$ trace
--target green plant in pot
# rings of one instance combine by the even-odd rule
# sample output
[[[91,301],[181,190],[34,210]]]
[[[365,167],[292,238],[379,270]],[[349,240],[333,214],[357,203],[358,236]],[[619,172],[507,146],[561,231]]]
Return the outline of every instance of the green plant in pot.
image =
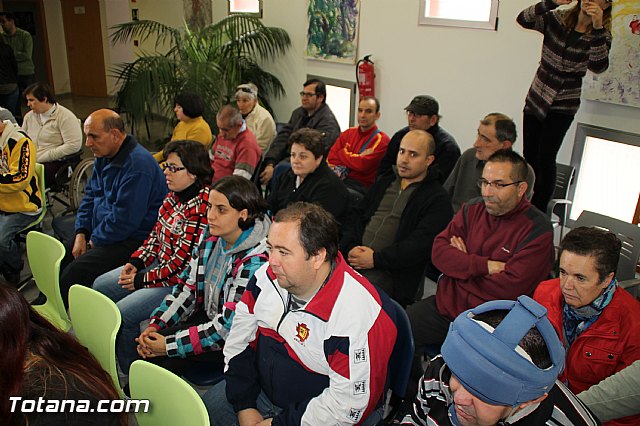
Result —
[[[133,62],[119,64],[112,69],[112,74],[121,84],[116,96],[116,108],[128,115],[134,124],[140,124],[155,112],[171,120],[174,116],[173,111],[175,96],[182,92],[196,92],[206,101],[204,117],[210,125],[215,126],[215,114],[222,105],[230,102],[238,84],[251,81],[258,86],[261,104],[271,111],[269,100],[284,94],[284,88],[276,76],[264,70],[260,65],[266,61],[273,61],[285,53],[292,43],[286,31],[280,28],[264,26],[259,19],[244,15],[231,15],[215,23],[199,28],[191,28],[185,23],[184,29],[180,30],[155,21],[145,20],[127,22],[112,27],[110,39],[113,44],[138,40],[143,43],[148,40],[155,42],[152,52],[142,51]]]

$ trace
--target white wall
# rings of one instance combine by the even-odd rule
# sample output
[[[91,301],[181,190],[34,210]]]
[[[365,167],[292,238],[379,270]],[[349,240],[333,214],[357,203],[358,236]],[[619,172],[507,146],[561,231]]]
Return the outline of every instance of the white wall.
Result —
[[[403,109],[416,94],[431,94],[440,102],[442,119],[441,125],[455,136],[463,149],[470,147],[473,143],[479,119],[487,113],[497,111],[512,115],[521,130],[521,119],[525,96],[539,62],[542,39],[540,34],[520,28],[515,21],[517,14],[531,4],[533,0],[512,0],[500,2],[498,31],[422,26],[418,25],[418,0],[397,0],[393,1],[361,0],[359,46],[359,57],[372,53],[376,69],[376,93],[382,103],[382,116],[378,125],[390,135],[407,123]],[[293,46],[289,54],[277,64],[267,67],[283,81],[288,97],[273,103],[279,121],[287,121],[292,109],[299,105],[298,93],[307,73],[354,81],[355,75],[354,66],[303,59],[307,29],[306,1],[276,0],[265,0],[263,21],[266,25],[283,27],[293,39]],[[640,111],[634,108],[583,100],[583,105],[575,120],[636,133],[640,133]],[[559,156],[560,161],[568,163],[575,131],[574,123]],[[227,13],[218,2],[214,2],[214,20]],[[515,148],[521,152],[521,138]]]
[[[376,93],[382,104],[381,128],[390,135],[406,124],[404,108],[416,94],[431,94],[440,101],[442,118],[441,125],[454,135],[464,150],[473,144],[479,118],[490,112],[498,111],[513,116],[520,130],[524,99],[539,61],[542,38],[540,34],[520,28],[514,21],[518,13],[530,4],[533,0],[510,0],[500,2],[498,31],[418,26],[418,0],[361,0],[359,46],[359,57],[372,53],[376,68]],[[279,121],[287,121],[292,110],[299,105],[298,93],[307,74],[355,81],[355,66],[305,59],[303,55],[306,41],[307,19],[307,2],[300,0],[264,0],[264,24],[286,28],[294,43],[288,54],[276,63],[266,67],[283,81],[288,96],[272,103]],[[640,134],[640,111],[635,108],[585,100],[560,152],[559,160],[568,164],[577,121]],[[184,19],[182,0],[137,0],[134,4],[124,0],[101,0],[105,12],[103,34],[107,33],[106,26],[130,18],[130,8],[139,8],[140,19],[152,19],[180,28]],[[111,47],[105,40],[105,55],[107,66],[134,56],[133,46]],[[227,0],[212,0],[214,21],[227,15]],[[66,54],[54,71],[56,84],[64,81]],[[47,23],[50,33],[62,29],[51,25],[48,15]],[[515,148],[521,152],[521,138]],[[114,90],[111,81],[108,89]]]

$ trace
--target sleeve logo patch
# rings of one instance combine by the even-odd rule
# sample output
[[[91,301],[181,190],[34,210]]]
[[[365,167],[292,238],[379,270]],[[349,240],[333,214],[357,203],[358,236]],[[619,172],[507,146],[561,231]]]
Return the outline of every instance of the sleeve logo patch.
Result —
[[[350,410],[348,416],[348,417],[351,421],[356,422],[360,419],[361,416],[363,411],[362,409],[358,409],[350,408]]]
[[[353,391],[354,395],[363,394],[367,393],[366,392],[366,381],[362,380],[364,381],[361,381],[355,382],[353,386],[354,386]]]
[[[353,359],[354,364],[357,364],[362,363],[367,361],[367,355],[366,348],[362,348],[360,349],[356,349],[354,352],[354,361]]]

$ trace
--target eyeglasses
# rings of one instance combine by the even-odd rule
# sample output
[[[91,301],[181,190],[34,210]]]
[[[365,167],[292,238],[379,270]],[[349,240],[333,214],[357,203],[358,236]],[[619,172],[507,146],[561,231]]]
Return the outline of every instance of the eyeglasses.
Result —
[[[488,186],[498,190],[501,189],[514,185],[518,184],[524,182],[522,181],[517,181],[510,183],[503,183],[495,181],[491,182],[486,180],[482,178],[480,178],[477,182],[477,186],[482,189]]]
[[[166,163],[165,162],[162,166],[163,170],[168,170],[172,173],[175,173],[182,170],[184,170],[187,168],[174,165],[170,165]]]
[[[299,94],[302,97],[307,98],[317,96],[317,93],[314,93],[301,91]]]

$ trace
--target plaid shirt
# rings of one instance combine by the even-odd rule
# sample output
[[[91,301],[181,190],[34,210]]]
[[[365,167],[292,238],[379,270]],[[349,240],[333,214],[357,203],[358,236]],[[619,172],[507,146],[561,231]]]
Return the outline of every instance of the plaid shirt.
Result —
[[[166,197],[159,210],[158,220],[149,236],[142,246],[132,254],[130,262],[140,270],[150,265],[154,260],[158,260],[158,265],[150,270],[136,274],[134,282],[135,288],[168,286],[172,286],[178,283],[178,277],[188,264],[195,246],[207,224],[206,218],[210,188],[208,186],[203,188],[186,202],[181,202],[177,195],[172,192]]]
[[[265,220],[266,225],[260,227],[262,234],[249,236],[254,240],[259,237],[259,244],[227,254],[228,258],[224,267],[225,275],[213,315],[209,315],[212,321],[187,328],[166,337],[167,355],[185,357],[189,355],[197,355],[206,351],[220,350],[223,346],[230,329],[235,312],[235,304],[240,300],[248,282],[258,268],[267,261],[267,252],[266,237],[270,221]],[[161,305],[152,313],[150,325],[159,330],[173,326],[186,319],[200,309],[206,309],[204,297],[205,293],[207,267],[213,267],[214,259],[210,260],[211,256],[219,255],[218,238],[210,235],[207,229],[202,236],[202,240],[196,249],[189,264],[180,277],[181,284],[174,287],[172,293],[166,296]]]
[[[561,12],[553,11],[558,6],[551,0],[544,0],[522,11],[517,18],[517,22],[524,28],[536,30],[544,35],[540,65],[527,95],[524,109],[525,113],[534,114],[539,120],[543,120],[549,111],[574,116],[578,110],[580,102],[582,79],[588,69],[596,74],[604,72],[609,66],[609,52],[611,45],[611,33],[604,28],[582,34],[572,45],[567,45],[567,39],[571,30],[567,31],[562,24]]]

